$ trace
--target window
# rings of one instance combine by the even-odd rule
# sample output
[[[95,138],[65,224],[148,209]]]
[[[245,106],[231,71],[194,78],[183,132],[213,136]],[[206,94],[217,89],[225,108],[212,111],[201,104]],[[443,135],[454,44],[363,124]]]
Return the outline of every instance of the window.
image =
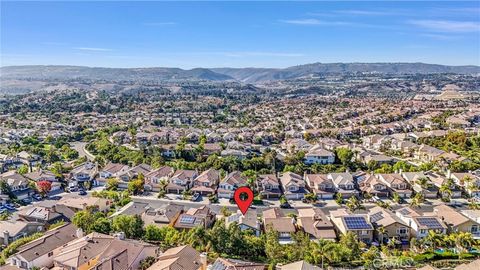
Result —
[[[402,227],[397,230],[397,234],[403,235],[408,233],[408,229],[404,227]]]
[[[471,233],[478,233],[478,225],[472,225],[471,229]]]
[[[364,230],[362,230],[361,233],[361,235],[368,235],[368,231]]]
[[[427,230],[423,229],[421,229],[420,232],[422,234],[426,234],[427,232]]]

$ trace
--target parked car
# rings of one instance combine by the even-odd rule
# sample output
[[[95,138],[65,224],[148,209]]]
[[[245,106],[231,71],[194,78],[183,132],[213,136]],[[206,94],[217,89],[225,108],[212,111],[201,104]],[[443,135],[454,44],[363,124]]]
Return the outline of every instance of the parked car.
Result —
[[[5,204],[7,205],[2,206],[5,208],[10,211],[15,211],[16,210],[14,206],[13,208],[13,205]]]
[[[194,193],[191,198],[190,200],[192,201],[196,201],[200,198],[200,194],[198,193]]]
[[[42,198],[39,194],[35,194],[31,196],[33,197],[32,198],[38,201],[42,200]]]
[[[86,191],[82,189],[83,190],[80,190],[78,194],[83,196],[88,194],[87,193]]]
[[[28,204],[32,202],[32,199],[28,198],[24,198],[23,200],[22,198],[22,202],[26,204]]]
[[[280,204],[280,208],[287,209],[293,208],[292,207],[288,202],[286,203]]]

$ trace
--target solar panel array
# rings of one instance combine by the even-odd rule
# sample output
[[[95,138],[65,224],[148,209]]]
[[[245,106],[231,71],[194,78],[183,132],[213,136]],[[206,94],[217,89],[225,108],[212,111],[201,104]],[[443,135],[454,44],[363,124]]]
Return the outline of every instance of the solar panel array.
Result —
[[[378,212],[370,216],[370,220],[373,224],[374,223],[384,218],[383,215],[383,213],[382,212]]]
[[[365,217],[352,217],[346,216],[348,217],[344,217],[344,219],[347,229],[354,230],[372,229],[372,228],[371,224],[368,223]]]
[[[438,220],[438,219],[431,217],[420,217],[416,219],[418,221],[420,225],[424,226],[430,229],[442,229],[443,227],[439,221]]]
[[[195,217],[186,215],[182,215],[180,219],[180,223],[189,224],[193,224],[195,220]]]
[[[410,214],[410,211],[408,209],[404,208],[402,209],[399,210],[399,211],[402,215],[406,215]]]

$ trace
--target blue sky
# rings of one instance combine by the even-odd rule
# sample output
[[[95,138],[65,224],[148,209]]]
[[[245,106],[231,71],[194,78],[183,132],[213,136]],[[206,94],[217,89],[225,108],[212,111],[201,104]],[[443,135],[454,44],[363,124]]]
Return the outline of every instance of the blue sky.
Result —
[[[1,65],[50,64],[78,65],[112,67],[141,67],[162,66],[188,68],[199,67],[282,67],[315,62],[420,62],[455,65],[480,65],[480,1],[460,2],[412,1],[334,2],[122,2],[21,2],[1,1]]]

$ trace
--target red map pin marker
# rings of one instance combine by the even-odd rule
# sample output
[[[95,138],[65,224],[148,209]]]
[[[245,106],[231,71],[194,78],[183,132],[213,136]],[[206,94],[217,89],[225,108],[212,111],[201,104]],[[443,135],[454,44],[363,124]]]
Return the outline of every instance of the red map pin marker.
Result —
[[[248,187],[246,185],[235,190],[234,197],[234,199],[238,207],[242,213],[244,216],[245,214],[252,203],[254,198],[253,191]]]

